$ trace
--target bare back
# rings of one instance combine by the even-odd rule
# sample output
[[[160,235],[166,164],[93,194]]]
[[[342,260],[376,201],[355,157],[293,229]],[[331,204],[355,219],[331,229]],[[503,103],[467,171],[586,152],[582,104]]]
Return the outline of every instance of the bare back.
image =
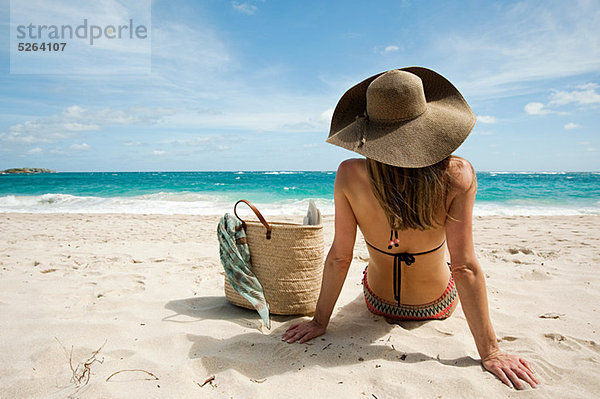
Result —
[[[444,226],[423,231],[419,230],[398,230],[399,246],[390,250],[386,249],[390,233],[390,227],[385,214],[373,193],[367,171],[365,159],[351,159],[343,162],[347,163],[344,171],[349,175],[344,178],[343,189],[356,219],[357,224],[366,240],[375,247],[394,253],[418,253],[428,251],[439,246],[446,238],[446,230]],[[409,266],[402,264],[401,303],[411,305],[424,304],[436,300],[444,292],[450,277],[450,271],[447,265],[450,259],[446,244],[439,249],[427,254],[416,256],[413,264]],[[393,282],[393,258],[368,247],[370,255],[367,278],[369,285],[375,294],[385,300],[394,303]],[[446,213],[454,196],[451,188],[444,208],[440,207],[436,219],[442,221],[446,220]]]

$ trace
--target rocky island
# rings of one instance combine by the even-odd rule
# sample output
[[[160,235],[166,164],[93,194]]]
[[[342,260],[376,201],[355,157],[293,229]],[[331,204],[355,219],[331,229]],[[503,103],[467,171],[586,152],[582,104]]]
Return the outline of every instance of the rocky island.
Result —
[[[56,171],[50,169],[40,168],[11,168],[3,171],[0,171],[0,174],[28,174],[49,173],[56,173]]]

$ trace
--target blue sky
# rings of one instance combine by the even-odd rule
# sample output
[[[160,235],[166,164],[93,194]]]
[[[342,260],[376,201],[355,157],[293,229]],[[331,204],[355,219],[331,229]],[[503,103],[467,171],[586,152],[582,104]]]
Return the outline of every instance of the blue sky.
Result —
[[[247,1],[187,0],[151,1],[151,72],[121,73],[117,65],[84,73],[50,74],[10,74],[10,1],[0,0],[0,169],[12,167],[45,167],[61,171],[249,170],[336,170],[338,163],[354,154],[323,142],[328,135],[330,115],[340,96],[351,86],[369,76],[389,69],[418,65],[437,70],[457,86],[479,118],[473,132],[456,154],[468,158],[479,171],[533,170],[600,171],[600,6],[597,1],[376,1]],[[57,18],[71,14],[72,2],[53,0],[17,0],[33,4],[41,15],[30,15],[34,23],[50,5]],[[93,3],[104,8],[110,17],[126,18],[128,1],[105,0]],[[116,49],[124,63],[136,56]]]

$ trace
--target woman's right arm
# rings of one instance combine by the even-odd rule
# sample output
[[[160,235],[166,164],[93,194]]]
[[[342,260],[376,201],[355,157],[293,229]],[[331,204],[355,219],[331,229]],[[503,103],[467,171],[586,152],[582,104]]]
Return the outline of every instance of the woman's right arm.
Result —
[[[356,237],[357,227],[356,219],[344,190],[353,173],[351,169],[353,165],[345,161],[340,164],[337,172],[334,187],[335,217],[335,228],[334,241],[325,261],[320,294],[318,299],[314,316],[312,320],[294,324],[283,334],[282,339],[290,343],[296,342],[303,343],[317,336],[324,334],[330,318],[346,278],[353,256],[353,250]]]

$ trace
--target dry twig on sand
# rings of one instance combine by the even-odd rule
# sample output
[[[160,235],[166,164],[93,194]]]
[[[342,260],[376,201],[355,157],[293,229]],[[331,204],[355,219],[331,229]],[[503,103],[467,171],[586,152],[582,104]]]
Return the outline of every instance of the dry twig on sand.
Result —
[[[85,385],[89,382],[91,374],[91,365],[97,362],[101,364],[105,361],[103,357],[101,360],[96,357],[104,346],[108,340],[105,339],[104,343],[95,351],[83,362],[78,363],[74,368],[72,358],[73,350],[73,345],[69,353],[69,365],[72,372],[72,376],[71,381],[77,386]],[[61,346],[67,355],[67,351],[63,344],[55,337],[57,341]]]
[[[117,374],[124,372],[142,372],[147,374],[152,377],[153,377],[154,380],[159,380],[159,378],[157,376],[150,372],[142,369],[123,369],[125,370],[120,370],[111,374],[109,377],[107,377],[105,381],[107,382],[111,379],[110,378]]]
[[[197,382],[195,383],[202,388],[203,387],[207,384],[213,385],[213,381],[215,380],[215,376],[213,375],[209,377],[204,381],[205,382],[201,384]]]

